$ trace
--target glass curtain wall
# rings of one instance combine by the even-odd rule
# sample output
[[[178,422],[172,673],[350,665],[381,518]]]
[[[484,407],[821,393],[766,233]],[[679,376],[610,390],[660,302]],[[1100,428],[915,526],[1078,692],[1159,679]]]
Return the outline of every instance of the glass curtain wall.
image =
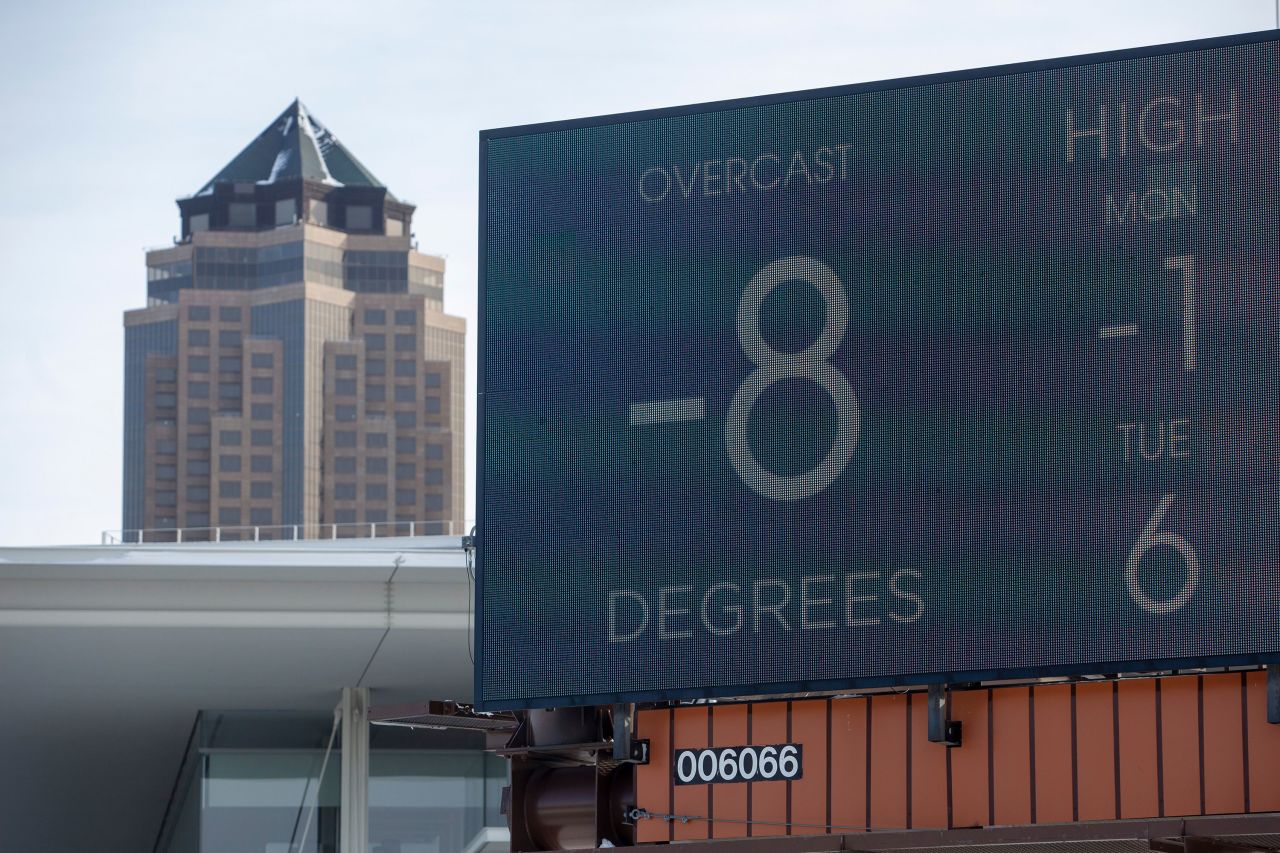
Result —
[[[257,853],[338,853],[341,754],[339,733],[325,759],[333,718],[325,716],[250,713],[218,714],[202,713],[165,818],[157,850],[166,853],[222,853],[235,850]],[[505,761],[481,751],[479,741],[466,733],[427,733],[375,727],[371,731],[369,825],[371,853],[460,853],[484,827],[506,825],[499,812],[502,788],[506,783]]]

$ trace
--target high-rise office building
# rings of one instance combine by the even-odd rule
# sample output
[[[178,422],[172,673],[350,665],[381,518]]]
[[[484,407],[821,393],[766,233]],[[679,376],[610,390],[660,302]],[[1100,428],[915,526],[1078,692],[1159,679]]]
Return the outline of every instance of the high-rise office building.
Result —
[[[416,251],[411,226],[414,207],[396,198],[297,100],[196,193],[178,201],[182,232],[173,247],[147,252],[147,307],[125,313],[125,389],[123,527],[128,531],[181,530],[185,538],[265,538],[391,534],[463,532],[464,320],[443,312],[444,260]],[[179,535],[147,533],[153,540]]]

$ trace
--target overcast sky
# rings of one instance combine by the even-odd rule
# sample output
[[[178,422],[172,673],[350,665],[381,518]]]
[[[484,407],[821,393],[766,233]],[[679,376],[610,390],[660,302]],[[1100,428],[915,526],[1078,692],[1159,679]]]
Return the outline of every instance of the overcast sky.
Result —
[[[4,297],[0,329],[0,545],[92,542],[120,523],[123,360],[122,311],[145,305],[144,248],[169,245],[180,225],[174,200],[197,190],[297,96],[395,193],[418,206],[414,226],[422,250],[447,257],[446,309],[476,325],[476,137],[479,129],[810,88],[1260,30],[1276,26],[1274,0],[1106,0],[975,2],[694,2],[344,2],[64,3],[0,3],[0,276]],[[468,504],[473,500],[475,337],[468,344]]]

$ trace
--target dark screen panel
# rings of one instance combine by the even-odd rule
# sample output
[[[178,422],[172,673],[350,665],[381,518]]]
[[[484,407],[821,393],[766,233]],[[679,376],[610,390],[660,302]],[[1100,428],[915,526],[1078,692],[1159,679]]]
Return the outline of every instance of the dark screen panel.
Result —
[[[492,707],[790,691],[983,675],[1107,671],[1157,662],[1255,660],[1280,652],[1277,516],[1277,310],[1280,306],[1277,41],[1271,35],[697,108],[482,134],[481,456],[478,699]]]

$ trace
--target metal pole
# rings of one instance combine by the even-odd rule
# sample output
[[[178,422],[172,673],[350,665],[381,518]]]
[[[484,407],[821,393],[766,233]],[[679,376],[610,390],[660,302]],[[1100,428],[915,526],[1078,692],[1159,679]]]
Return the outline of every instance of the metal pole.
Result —
[[[341,709],[342,721],[341,787],[339,849],[344,853],[368,853],[368,804],[369,744],[367,710],[369,692],[367,688],[343,688]]]

